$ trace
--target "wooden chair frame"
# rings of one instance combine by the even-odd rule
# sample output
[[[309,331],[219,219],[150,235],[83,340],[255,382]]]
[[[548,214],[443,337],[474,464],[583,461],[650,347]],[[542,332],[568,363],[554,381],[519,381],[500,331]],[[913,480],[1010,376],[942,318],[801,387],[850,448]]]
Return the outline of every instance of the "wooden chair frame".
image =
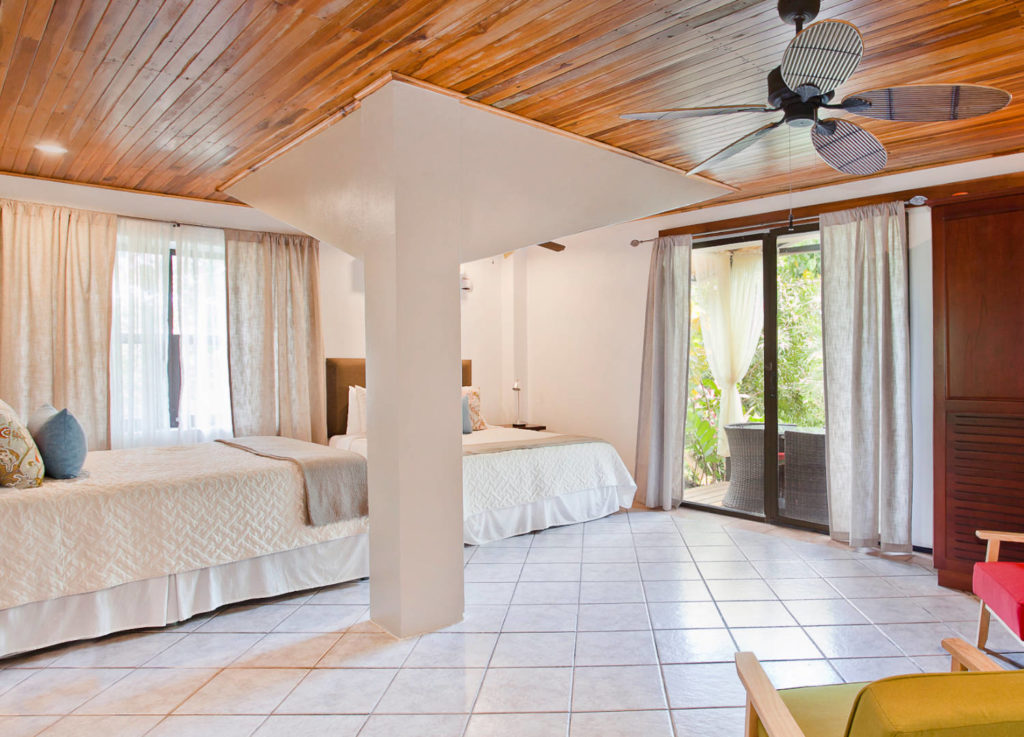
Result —
[[[1024,544],[1024,533],[1017,533],[979,530],[975,533],[978,538],[987,541],[985,562],[995,562],[999,560],[1000,549],[1003,542]],[[992,615],[1001,622],[996,614],[981,599],[980,604],[976,643],[979,649],[984,649],[988,639],[991,619]],[[1012,633],[1012,628],[1007,627]]]
[[[745,737],[758,737],[758,729],[762,725],[769,737],[806,737],[800,728],[754,654],[750,652],[741,652],[736,654],[736,665],[739,676],[747,692]],[[942,641],[942,646],[951,656],[951,672],[996,672],[1005,670],[982,652],[960,638],[947,638]]]

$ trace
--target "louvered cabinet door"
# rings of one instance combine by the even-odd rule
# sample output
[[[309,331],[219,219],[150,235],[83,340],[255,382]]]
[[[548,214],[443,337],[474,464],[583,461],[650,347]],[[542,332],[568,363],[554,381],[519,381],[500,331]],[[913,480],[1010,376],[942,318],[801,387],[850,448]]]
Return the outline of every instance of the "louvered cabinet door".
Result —
[[[1024,195],[1017,194],[944,204],[933,208],[933,257],[935,337],[935,562],[941,584],[969,590],[973,563],[984,558],[984,545],[973,535],[979,528],[1024,532]],[[1024,561],[1024,546],[1007,545],[1000,558]]]

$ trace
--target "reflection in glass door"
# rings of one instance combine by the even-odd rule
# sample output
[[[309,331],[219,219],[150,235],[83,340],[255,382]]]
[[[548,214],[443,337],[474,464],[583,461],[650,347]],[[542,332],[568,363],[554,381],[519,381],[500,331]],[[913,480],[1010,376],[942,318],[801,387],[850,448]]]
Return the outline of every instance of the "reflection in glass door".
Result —
[[[777,365],[775,391],[779,432],[777,500],[778,517],[821,525],[828,525],[828,514],[825,471],[825,430],[823,352],[821,314],[821,251],[818,231],[779,236],[777,240],[776,287],[776,325]]]
[[[823,358],[821,326],[821,258],[818,232],[805,228],[795,231],[772,231],[752,237],[735,238],[694,246],[691,268],[691,333],[685,459],[685,502],[737,514],[817,528],[827,527],[828,517],[825,488]]]

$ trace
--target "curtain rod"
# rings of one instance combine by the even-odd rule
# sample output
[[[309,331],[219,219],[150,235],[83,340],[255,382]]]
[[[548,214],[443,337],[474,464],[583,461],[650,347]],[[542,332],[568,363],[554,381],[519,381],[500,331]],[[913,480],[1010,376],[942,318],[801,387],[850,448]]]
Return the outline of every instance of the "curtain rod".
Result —
[[[819,216],[806,216],[806,217],[794,219],[791,224],[790,220],[771,221],[755,226],[741,226],[730,229],[725,229],[703,233],[694,234],[694,240],[706,240],[727,236],[756,235],[778,227],[789,225],[803,225],[817,220]],[[902,202],[905,205],[914,207],[926,204],[928,198],[922,195],[916,195]],[[629,242],[630,247],[637,247],[641,244],[656,241],[657,237],[645,239],[634,239]]]
[[[278,231],[256,230],[249,228],[230,227],[218,225],[206,225],[195,223],[172,221],[164,219],[152,218],[130,215],[124,215],[116,213],[109,213],[120,219],[131,219],[143,221],[167,224],[174,228],[185,226],[210,229],[231,230],[256,233],[267,233],[275,235],[280,235],[306,237],[313,237],[303,233],[282,233]]]

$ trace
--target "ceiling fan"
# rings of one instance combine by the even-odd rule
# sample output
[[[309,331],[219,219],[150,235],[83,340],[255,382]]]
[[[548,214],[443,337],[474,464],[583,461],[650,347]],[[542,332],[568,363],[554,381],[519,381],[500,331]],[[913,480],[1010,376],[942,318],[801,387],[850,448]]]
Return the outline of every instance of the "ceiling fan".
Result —
[[[821,0],[778,0],[778,10],[782,21],[795,25],[796,33],[784,52],[781,65],[768,74],[768,105],[734,105],[675,109],[621,115],[624,120],[667,120],[741,113],[783,113],[783,117],[740,138],[689,170],[688,174],[697,173],[746,149],[765,135],[785,123],[796,128],[811,128],[811,141],[818,155],[833,168],[846,174],[867,175],[881,170],[887,163],[887,152],[883,144],[870,132],[842,118],[818,119],[819,109],[840,110],[875,119],[914,122],[932,122],[963,119],[998,111],[1009,103],[1011,96],[1008,92],[992,87],[968,84],[936,84],[896,86],[854,93],[837,104],[831,104],[835,89],[848,80],[857,68],[863,55],[863,39],[855,25],[842,20],[825,20],[803,27],[818,15]]]
[[[560,252],[565,250],[566,246],[557,242],[551,241],[540,243],[534,245],[556,252]],[[510,251],[503,254],[506,259],[512,256],[514,252]]]

